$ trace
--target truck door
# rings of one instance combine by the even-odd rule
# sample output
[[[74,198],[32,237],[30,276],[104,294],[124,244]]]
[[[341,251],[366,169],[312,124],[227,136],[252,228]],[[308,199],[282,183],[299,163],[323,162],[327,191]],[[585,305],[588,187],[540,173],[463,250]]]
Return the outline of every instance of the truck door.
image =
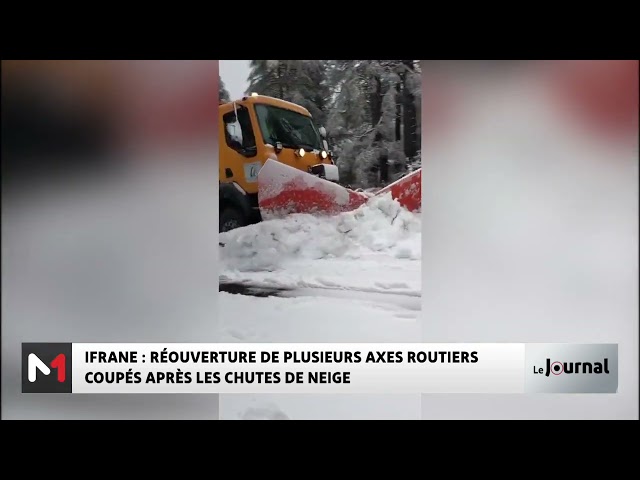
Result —
[[[227,149],[221,157],[225,159],[221,173],[223,182],[231,180],[235,181],[249,194],[257,194],[257,177],[262,164],[257,155],[257,147],[248,109],[241,105],[236,105],[236,109],[227,113],[222,117],[225,136],[225,144],[220,147]]]

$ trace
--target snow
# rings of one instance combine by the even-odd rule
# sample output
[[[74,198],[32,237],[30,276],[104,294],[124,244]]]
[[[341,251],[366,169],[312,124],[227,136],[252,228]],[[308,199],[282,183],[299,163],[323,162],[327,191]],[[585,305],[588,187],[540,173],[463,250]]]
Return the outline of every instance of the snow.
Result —
[[[260,171],[259,176],[259,180],[261,184],[261,198],[271,198],[276,196],[281,193],[284,189],[289,187],[292,181],[296,182],[303,189],[313,188],[321,190],[335,199],[336,204],[345,206],[349,203],[349,191],[341,186],[315,176],[304,173],[297,169],[270,158],[264,165]]]
[[[338,261],[348,269],[349,260],[358,259],[365,265],[358,265],[355,271],[360,271],[360,267],[379,267],[381,262],[386,266],[389,258],[419,260],[421,252],[420,239],[421,222],[419,217],[405,210],[388,194],[372,198],[357,210],[332,217],[297,214],[220,234],[220,241],[225,244],[221,263],[227,275],[237,280],[239,271],[243,277],[250,273],[258,274],[302,262],[308,268],[308,260],[331,259]],[[339,278],[343,277],[343,273],[314,264],[313,267]]]
[[[220,234],[221,285],[230,283],[278,292],[275,296],[258,297],[219,292],[220,313],[220,342],[418,342],[422,339],[419,316],[421,305],[421,217],[404,209],[388,195],[372,198],[357,210],[330,217],[297,214]],[[420,418],[420,395],[221,395],[220,414],[224,419],[331,418]]]
[[[339,171],[338,166],[334,165],[325,164],[324,167],[324,175],[327,180],[332,181],[339,181]]]

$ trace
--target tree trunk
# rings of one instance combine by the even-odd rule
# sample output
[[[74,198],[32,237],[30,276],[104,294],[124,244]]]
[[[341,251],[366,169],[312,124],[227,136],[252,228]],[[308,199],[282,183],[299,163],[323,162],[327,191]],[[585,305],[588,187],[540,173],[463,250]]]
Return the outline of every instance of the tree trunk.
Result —
[[[283,61],[279,60],[278,62],[277,75],[277,80],[279,92],[279,97],[280,99],[284,99],[284,69],[285,65],[284,65]]]
[[[395,141],[400,141],[402,138],[402,109],[401,86],[401,82],[396,82],[396,104],[395,127]]]
[[[370,95],[371,121],[373,126],[375,127],[381,119],[382,113],[382,83],[380,77],[374,77],[374,87],[373,91]]]
[[[404,149],[405,156],[408,158],[414,157],[417,153],[418,149],[417,140],[417,112],[415,102],[415,97],[407,86],[407,73],[402,74],[403,84],[403,91]],[[413,60],[403,60],[403,64],[409,71],[413,72],[414,70]]]

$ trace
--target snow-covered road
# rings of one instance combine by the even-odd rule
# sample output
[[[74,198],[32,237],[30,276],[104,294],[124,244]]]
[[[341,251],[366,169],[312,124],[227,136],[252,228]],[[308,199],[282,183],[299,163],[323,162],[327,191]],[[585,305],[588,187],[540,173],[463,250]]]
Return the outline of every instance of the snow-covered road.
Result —
[[[293,215],[284,219],[267,221],[220,235],[220,246],[219,342],[421,342],[421,215],[408,212],[389,197],[376,197],[358,210],[332,217]],[[289,418],[295,419],[384,418],[420,418],[420,395],[220,395],[220,415],[222,419]]]

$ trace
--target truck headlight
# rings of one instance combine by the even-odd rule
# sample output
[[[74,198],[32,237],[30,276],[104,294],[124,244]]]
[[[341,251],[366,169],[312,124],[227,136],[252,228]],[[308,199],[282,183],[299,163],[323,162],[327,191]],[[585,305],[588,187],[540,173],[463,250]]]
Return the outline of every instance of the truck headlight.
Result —
[[[328,156],[327,152],[323,150],[320,154],[322,159],[326,159]]]
[[[304,157],[305,153],[306,153],[304,149],[303,148],[299,148],[301,149],[296,150],[296,155],[300,157]]]

